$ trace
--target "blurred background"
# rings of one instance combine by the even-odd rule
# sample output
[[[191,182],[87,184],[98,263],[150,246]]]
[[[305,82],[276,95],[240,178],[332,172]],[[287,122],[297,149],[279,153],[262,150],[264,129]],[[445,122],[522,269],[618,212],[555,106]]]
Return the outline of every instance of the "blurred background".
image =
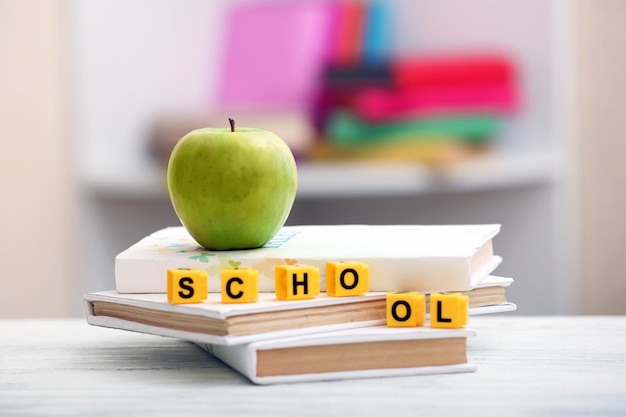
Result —
[[[522,2],[511,0],[273,1],[161,0],[0,0],[0,178],[2,183],[0,317],[57,317],[82,315],[82,293],[114,288],[114,256],[141,238],[162,227],[178,224],[165,190],[164,164],[175,141],[188,131],[203,126],[227,126],[227,117],[234,117],[239,125],[272,129],[287,141],[298,158],[300,187],[288,224],[433,224],[502,223],[502,232],[495,238],[495,250],[505,260],[495,273],[517,280],[507,292],[521,314],[626,314],[626,278],[618,262],[626,245],[626,193],[626,143],[621,123],[626,115],[626,2],[615,0],[531,0]]]

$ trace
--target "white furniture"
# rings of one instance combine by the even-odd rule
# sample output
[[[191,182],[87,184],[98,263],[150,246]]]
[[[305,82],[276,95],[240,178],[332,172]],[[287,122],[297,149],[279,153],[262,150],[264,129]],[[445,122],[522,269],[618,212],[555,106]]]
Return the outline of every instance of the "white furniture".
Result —
[[[468,340],[468,358],[478,366],[476,373],[355,380],[268,386],[256,386],[193,344],[178,340],[90,326],[80,319],[54,320],[0,320],[0,414],[4,416],[118,416],[122,415],[169,416],[245,415],[266,416],[348,416],[455,416],[505,416],[626,415],[626,317],[573,316],[569,317],[472,316],[469,323],[479,334]]]

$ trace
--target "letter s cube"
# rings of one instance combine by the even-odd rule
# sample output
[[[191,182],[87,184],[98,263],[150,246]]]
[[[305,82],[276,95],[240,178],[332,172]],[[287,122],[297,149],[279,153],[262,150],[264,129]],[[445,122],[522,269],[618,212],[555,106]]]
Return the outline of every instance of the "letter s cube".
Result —
[[[208,275],[206,271],[198,269],[183,268],[173,269],[167,269],[167,294],[168,302],[172,304],[182,304],[199,303],[206,299],[208,295]]]

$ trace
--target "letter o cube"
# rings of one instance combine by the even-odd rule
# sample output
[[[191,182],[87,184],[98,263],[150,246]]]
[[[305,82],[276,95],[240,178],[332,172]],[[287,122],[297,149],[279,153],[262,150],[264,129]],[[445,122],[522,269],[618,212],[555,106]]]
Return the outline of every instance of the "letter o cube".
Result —
[[[167,270],[167,298],[169,303],[174,304],[182,304],[199,303],[206,299],[208,295],[208,275],[206,271],[198,269],[182,268],[173,268]]]
[[[335,296],[357,296],[362,295],[369,290],[369,268],[366,264],[358,262],[341,262],[331,261],[326,263],[326,291],[328,295]]]
[[[258,271],[251,268],[223,268],[221,271],[221,300],[223,304],[246,303],[257,302],[259,293],[258,276]]]
[[[413,327],[422,326],[425,321],[426,310],[425,295],[415,291],[406,291],[404,292],[388,292],[386,298],[386,322],[388,327]]]
[[[277,299],[286,300],[311,299],[320,294],[320,272],[318,268],[307,265],[279,265],[275,267],[275,290]]]
[[[443,293],[432,293],[430,296],[430,323],[432,328],[461,328],[466,326],[468,321],[469,307],[469,300],[468,296],[457,293],[441,294]]]

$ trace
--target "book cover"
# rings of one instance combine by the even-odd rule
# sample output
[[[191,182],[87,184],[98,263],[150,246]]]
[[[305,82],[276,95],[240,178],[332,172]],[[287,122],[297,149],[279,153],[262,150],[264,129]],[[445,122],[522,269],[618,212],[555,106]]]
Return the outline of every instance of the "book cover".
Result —
[[[372,292],[353,297],[332,297],[322,293],[313,299],[284,301],[276,299],[275,293],[261,293],[257,302],[242,304],[221,304],[221,294],[209,294],[208,299],[201,303],[177,305],[168,303],[166,294],[120,294],[114,290],[85,294],[84,301],[87,322],[93,325],[171,337],[204,343],[232,345],[282,337],[356,328],[384,324],[386,319],[386,293]],[[507,300],[505,290],[514,281],[510,278],[490,276],[471,291],[461,292],[469,297],[469,314],[473,315],[512,311],[517,307]],[[427,312],[429,298],[427,293]]]
[[[493,253],[493,238],[500,232],[500,225],[445,225],[441,226],[391,225],[286,226],[262,248],[236,251],[209,251],[197,244],[182,226],[162,229],[146,237],[116,256],[115,263],[116,290],[120,293],[166,293],[166,271],[170,268],[198,268],[208,271],[210,292],[220,292],[220,270],[225,267],[249,267],[259,271],[259,291],[274,292],[274,269],[276,265],[305,264],[319,268],[322,292],[325,288],[325,266],[327,261],[358,261],[369,265],[370,291],[397,291],[406,290],[429,291],[465,291],[473,288],[495,270],[503,259]]]
[[[223,66],[220,84],[220,104],[229,108],[302,109],[306,108],[317,88],[318,80],[329,52],[329,41],[332,12],[332,4],[325,2],[298,2],[270,1],[266,2],[228,4],[230,10],[226,17]]]
[[[472,372],[477,368],[467,360],[466,346],[467,338],[475,335],[474,331],[467,329],[444,330],[427,327],[405,328],[389,328],[385,326],[372,327],[320,334],[269,340],[234,346],[200,345],[215,356],[257,384],[271,384],[379,377],[462,372]]]

